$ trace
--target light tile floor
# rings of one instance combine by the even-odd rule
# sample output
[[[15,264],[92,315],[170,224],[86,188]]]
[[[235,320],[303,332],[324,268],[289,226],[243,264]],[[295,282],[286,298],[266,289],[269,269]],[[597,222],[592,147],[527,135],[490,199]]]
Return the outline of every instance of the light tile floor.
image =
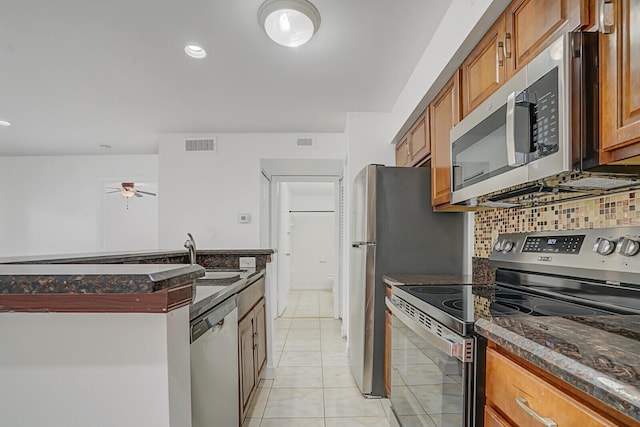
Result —
[[[331,291],[290,291],[288,306],[283,316],[274,321],[274,344],[276,353],[275,374],[273,379],[262,380],[244,425],[250,427],[389,427],[388,416],[390,409],[388,399],[367,399],[360,394],[351,374],[346,353],[346,342],[341,336],[341,322],[332,318],[333,311]]]

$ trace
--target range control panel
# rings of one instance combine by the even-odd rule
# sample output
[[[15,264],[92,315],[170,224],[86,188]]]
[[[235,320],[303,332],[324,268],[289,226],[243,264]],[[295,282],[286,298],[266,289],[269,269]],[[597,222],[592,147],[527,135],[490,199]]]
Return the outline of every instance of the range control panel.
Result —
[[[613,284],[619,283],[636,284],[640,286],[640,226],[615,228],[519,233],[510,233],[500,234],[494,243],[490,259],[494,267],[512,270],[537,272],[598,280]]]
[[[586,236],[582,234],[580,235],[540,236],[527,236],[525,240],[522,252],[550,253],[579,254]]]

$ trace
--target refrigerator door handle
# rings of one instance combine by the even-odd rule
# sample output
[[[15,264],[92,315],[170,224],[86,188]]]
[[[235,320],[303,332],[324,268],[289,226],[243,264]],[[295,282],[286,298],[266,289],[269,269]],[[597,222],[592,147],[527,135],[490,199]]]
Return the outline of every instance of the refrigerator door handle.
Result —
[[[357,241],[352,243],[352,247],[357,248],[365,246],[376,246],[376,242],[369,242]]]

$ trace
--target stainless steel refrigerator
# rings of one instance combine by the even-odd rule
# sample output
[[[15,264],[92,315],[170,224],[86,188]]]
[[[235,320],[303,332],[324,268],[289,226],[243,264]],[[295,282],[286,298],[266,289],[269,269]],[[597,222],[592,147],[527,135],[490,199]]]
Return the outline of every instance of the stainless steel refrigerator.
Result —
[[[431,168],[404,168],[369,165],[360,172],[354,181],[351,210],[352,238],[349,293],[349,354],[351,369],[356,382],[363,395],[385,396],[384,377],[385,307],[385,285],[382,280],[383,274],[396,273],[423,274],[462,273],[464,230],[463,215],[459,213],[434,213],[431,204]]]

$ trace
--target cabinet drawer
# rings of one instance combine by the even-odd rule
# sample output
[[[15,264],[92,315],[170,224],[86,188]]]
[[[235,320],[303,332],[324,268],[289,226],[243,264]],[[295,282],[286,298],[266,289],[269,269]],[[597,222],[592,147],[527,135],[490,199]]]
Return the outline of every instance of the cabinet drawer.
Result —
[[[514,425],[537,427],[543,425],[540,421],[536,420],[532,414],[527,412],[526,408],[542,417],[552,419],[559,426],[578,426],[582,427],[601,426],[612,426],[616,425],[588,407],[501,354],[492,349],[488,349],[486,358],[487,374],[486,396],[488,400],[512,421]]]
[[[238,318],[241,319],[252,309],[265,294],[265,282],[264,278],[261,278],[254,283],[240,292],[237,297],[238,313]]]

